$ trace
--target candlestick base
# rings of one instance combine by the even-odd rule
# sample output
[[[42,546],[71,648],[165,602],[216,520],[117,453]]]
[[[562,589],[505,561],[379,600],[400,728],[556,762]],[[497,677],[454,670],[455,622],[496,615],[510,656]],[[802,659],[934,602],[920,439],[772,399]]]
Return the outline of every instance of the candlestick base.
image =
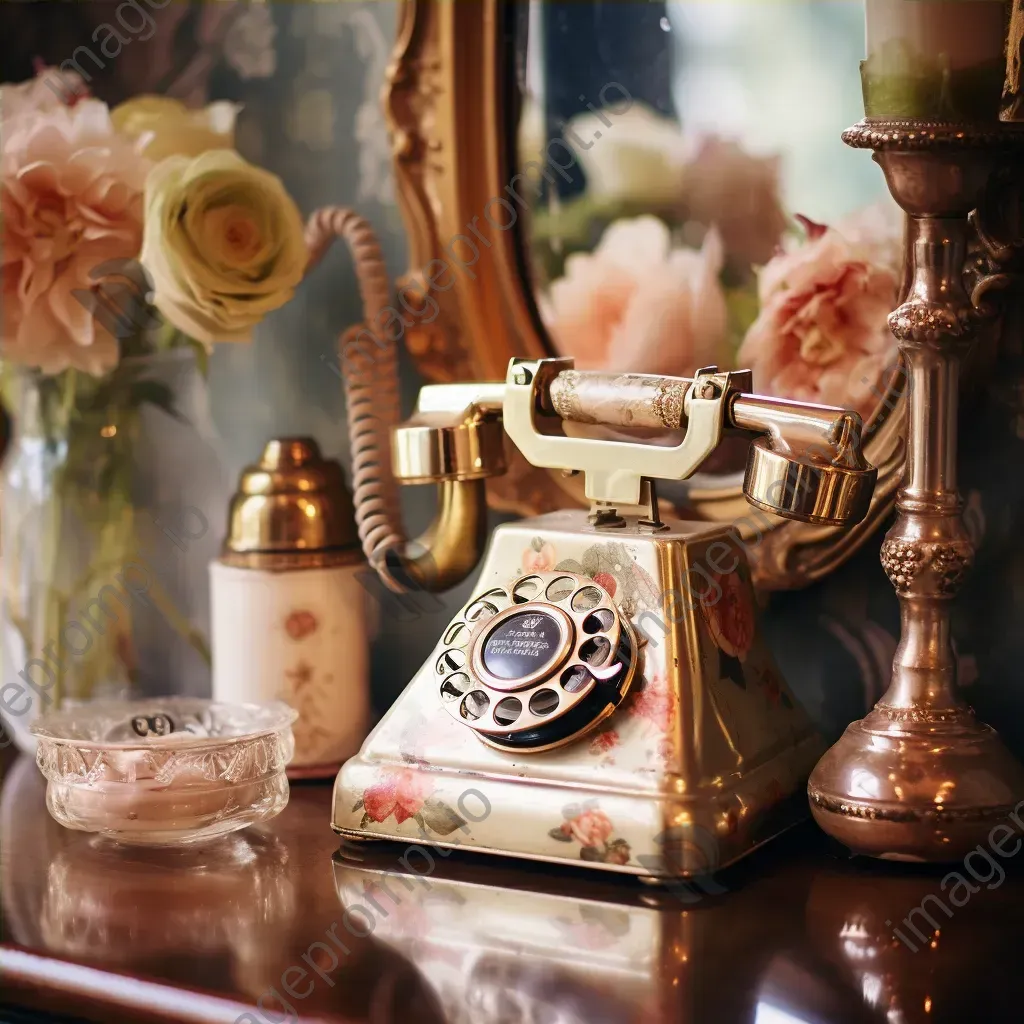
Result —
[[[813,771],[807,788],[814,817],[821,828],[856,853],[889,860],[944,862],[958,861],[979,844],[985,845],[993,827],[1002,824],[1024,829],[1024,769],[1010,754],[995,731],[978,721],[966,705],[943,710],[879,705],[865,718],[850,725]]]

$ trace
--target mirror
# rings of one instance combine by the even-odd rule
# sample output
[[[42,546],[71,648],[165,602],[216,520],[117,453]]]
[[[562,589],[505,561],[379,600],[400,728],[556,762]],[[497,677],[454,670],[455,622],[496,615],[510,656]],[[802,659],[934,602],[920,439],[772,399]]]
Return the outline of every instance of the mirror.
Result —
[[[576,3],[531,1],[516,12],[517,191],[530,196],[530,218],[521,218],[520,249],[540,321],[552,352],[575,357],[578,367],[689,376],[698,367],[751,368],[757,392],[857,409],[866,421],[882,419],[894,402],[885,395],[898,366],[896,344],[886,322],[896,305],[902,277],[903,218],[868,156],[845,147],[840,132],[863,116],[859,63],[864,53],[863,8],[847,1],[768,5],[747,0]],[[712,472],[743,467],[743,448],[721,452]]]
[[[583,365],[687,375],[702,365],[751,366],[758,391],[857,407],[867,415],[865,454],[879,472],[868,518],[850,530],[752,517],[741,487],[747,438],[722,445],[680,494],[667,496],[682,517],[728,523],[748,537],[755,583],[769,589],[802,586],[834,570],[867,540],[891,510],[904,465],[903,377],[886,323],[901,287],[901,222],[868,155],[844,147],[840,133],[862,117],[858,65],[864,54],[863,9],[846,0],[775,5],[750,1],[575,0],[403,0],[385,94],[398,201],[409,238],[410,263],[404,284],[433,301],[436,313],[408,326],[404,342],[421,372],[433,381],[504,379],[510,357],[538,358],[567,351]],[[490,506],[524,516],[586,503],[580,479],[533,467],[512,452],[507,475],[487,482]]]

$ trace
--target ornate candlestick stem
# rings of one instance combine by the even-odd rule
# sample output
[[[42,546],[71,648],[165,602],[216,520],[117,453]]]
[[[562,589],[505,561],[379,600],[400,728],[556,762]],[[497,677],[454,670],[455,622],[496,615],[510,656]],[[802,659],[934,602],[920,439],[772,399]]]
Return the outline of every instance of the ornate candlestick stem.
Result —
[[[874,148],[893,196],[910,216],[909,253],[914,276],[908,298],[889,318],[908,371],[909,409],[907,468],[897,503],[899,518],[882,545],[881,561],[900,598],[902,630],[889,689],[866,719],[853,723],[812,773],[809,790],[813,814],[823,829],[856,851],[884,858],[939,861],[958,859],[984,839],[995,823],[1006,820],[1024,795],[1024,769],[1010,756],[993,730],[980,723],[956,695],[956,662],[950,636],[950,606],[975,553],[962,521],[957,482],[958,381],[961,360],[973,341],[979,317],[963,284],[970,211],[977,207],[1000,150],[1019,144],[1020,132],[988,128],[974,133],[968,126],[869,122],[843,135],[850,145]]]
[[[973,340],[972,306],[962,282],[966,251],[967,218],[912,218],[909,241],[915,279],[909,298],[889,319],[906,362],[910,392],[906,480],[897,497],[898,520],[884,541],[880,559],[900,598],[902,637],[895,659],[890,689],[879,708],[892,720],[924,718],[925,713],[955,713],[956,663],[949,632],[950,602],[973,559],[973,549],[961,517],[962,508],[957,488],[957,404],[961,355]]]

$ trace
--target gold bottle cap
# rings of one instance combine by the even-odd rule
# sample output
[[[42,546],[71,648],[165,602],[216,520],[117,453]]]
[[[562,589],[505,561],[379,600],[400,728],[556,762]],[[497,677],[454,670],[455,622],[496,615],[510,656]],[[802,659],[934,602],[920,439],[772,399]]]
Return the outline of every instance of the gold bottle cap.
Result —
[[[352,564],[362,560],[351,500],[338,461],[324,459],[316,442],[310,438],[282,438],[269,441],[258,464],[242,470],[239,487],[229,506],[228,533],[220,560],[227,565],[278,571]]]

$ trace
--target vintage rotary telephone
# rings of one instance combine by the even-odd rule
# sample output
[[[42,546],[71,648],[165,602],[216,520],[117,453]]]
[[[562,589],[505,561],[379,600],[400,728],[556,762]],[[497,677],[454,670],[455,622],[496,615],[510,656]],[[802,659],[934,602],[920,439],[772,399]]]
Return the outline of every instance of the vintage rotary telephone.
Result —
[[[506,381],[423,387],[414,417],[391,432],[391,460],[383,449],[386,423],[366,413],[386,393],[355,376],[349,379],[350,425],[354,431],[356,511],[367,554],[389,588],[446,589],[473,571],[486,540],[484,479],[505,471],[504,433],[533,465],[582,475],[591,510],[562,511],[497,528],[471,599],[444,629],[434,653],[337,779],[333,827],[344,836],[454,845],[542,860],[574,862],[647,876],[693,875],[736,859],[806,812],[805,779],[823,748],[807,718],[789,694],[760,636],[745,550],[739,531],[726,525],[661,520],[655,481],[687,479],[715,449],[727,428],[761,435],[750,444],[744,491],[751,504],[775,515],[823,524],[852,525],[866,514],[876,475],[861,456],[861,421],[855,413],[750,394],[750,372],[700,369],[692,379],[575,371],[572,359],[512,360]],[[420,542],[406,544],[395,516],[394,480],[440,486],[438,519]],[[625,438],[577,436],[564,428],[568,422],[660,431],[679,441],[670,447]]]

